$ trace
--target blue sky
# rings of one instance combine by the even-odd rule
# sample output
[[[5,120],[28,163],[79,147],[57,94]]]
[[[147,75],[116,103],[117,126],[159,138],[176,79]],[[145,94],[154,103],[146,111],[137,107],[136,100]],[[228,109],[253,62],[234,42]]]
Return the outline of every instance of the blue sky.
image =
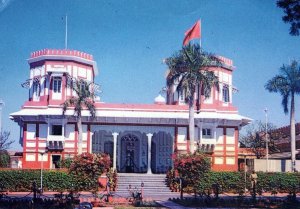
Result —
[[[68,48],[79,50],[92,54],[98,65],[100,72],[95,81],[102,86],[102,101],[112,103],[151,103],[165,84],[164,78],[166,67],[161,61],[181,48],[185,30],[189,28],[201,17],[202,23],[202,47],[207,51],[233,59],[235,67],[233,83],[240,91],[233,96],[233,104],[238,107],[241,114],[257,120],[264,120],[264,107],[269,108],[269,120],[277,126],[289,125],[289,116],[283,113],[280,95],[267,92],[264,88],[266,81],[278,73],[278,69],[284,64],[288,64],[293,59],[299,60],[300,37],[289,36],[289,25],[282,22],[281,18],[283,14],[282,10],[276,7],[276,1],[246,0],[150,0],[84,0],[0,0],[0,97],[5,103],[2,116],[3,129],[11,132],[11,137],[16,141],[11,149],[22,149],[18,144],[19,130],[17,124],[9,120],[9,113],[18,111],[28,96],[28,91],[19,85],[29,77],[29,67],[27,61],[31,52],[46,48],[64,48],[64,41],[65,27],[63,17],[68,14]],[[299,122],[300,100],[299,95],[296,99],[296,122]]]

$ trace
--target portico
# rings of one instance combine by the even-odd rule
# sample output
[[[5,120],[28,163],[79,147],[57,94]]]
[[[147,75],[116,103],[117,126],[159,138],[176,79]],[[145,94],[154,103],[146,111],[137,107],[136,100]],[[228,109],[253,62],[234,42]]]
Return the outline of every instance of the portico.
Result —
[[[161,132],[157,126],[157,131],[151,132],[144,132],[140,132],[146,127],[140,127],[140,130],[131,130],[130,126],[124,127],[119,127],[119,132],[115,131],[113,132],[107,131],[108,127],[102,127],[93,128],[103,130],[98,130],[93,133],[91,151],[95,153],[105,152],[112,157],[112,165],[113,169],[121,173],[145,173],[149,174],[156,173],[162,173],[172,166],[172,161],[171,157],[173,152],[174,142],[174,134],[172,138],[171,133]],[[156,127],[152,127],[153,131]]]

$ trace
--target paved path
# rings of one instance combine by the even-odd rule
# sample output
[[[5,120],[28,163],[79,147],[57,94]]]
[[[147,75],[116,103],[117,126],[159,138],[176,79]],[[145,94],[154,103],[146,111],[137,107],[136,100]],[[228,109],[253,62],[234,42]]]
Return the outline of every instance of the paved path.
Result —
[[[175,203],[171,201],[156,201],[156,202],[165,207],[172,209],[217,209],[215,208],[199,207],[195,208],[189,207],[185,207]],[[233,208],[227,208],[228,209],[235,209]],[[222,209],[226,209],[226,208],[222,208]]]
[[[193,209],[191,208],[185,207],[171,201],[156,201],[157,203],[165,207],[172,209]]]

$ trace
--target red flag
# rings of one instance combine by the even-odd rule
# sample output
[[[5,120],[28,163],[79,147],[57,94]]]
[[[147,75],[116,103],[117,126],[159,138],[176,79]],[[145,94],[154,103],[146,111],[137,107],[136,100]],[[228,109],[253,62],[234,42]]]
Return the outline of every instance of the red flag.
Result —
[[[201,36],[200,29],[201,29],[200,20],[198,20],[190,29],[185,32],[185,37],[183,43],[184,47],[185,46],[193,39],[202,37]]]

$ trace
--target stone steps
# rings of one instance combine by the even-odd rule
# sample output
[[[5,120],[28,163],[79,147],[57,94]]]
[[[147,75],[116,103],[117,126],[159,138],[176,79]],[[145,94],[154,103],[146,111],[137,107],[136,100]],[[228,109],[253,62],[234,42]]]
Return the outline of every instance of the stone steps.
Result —
[[[158,174],[138,174],[118,173],[117,191],[115,192],[115,196],[120,197],[129,197],[130,195],[130,191],[133,192],[141,192],[142,190],[143,189],[143,194],[145,198],[160,199],[167,199],[171,197],[179,197],[179,193],[173,192],[167,187],[166,182],[166,175]],[[142,182],[144,184],[143,188],[141,186]],[[131,189],[128,188],[130,187]]]

